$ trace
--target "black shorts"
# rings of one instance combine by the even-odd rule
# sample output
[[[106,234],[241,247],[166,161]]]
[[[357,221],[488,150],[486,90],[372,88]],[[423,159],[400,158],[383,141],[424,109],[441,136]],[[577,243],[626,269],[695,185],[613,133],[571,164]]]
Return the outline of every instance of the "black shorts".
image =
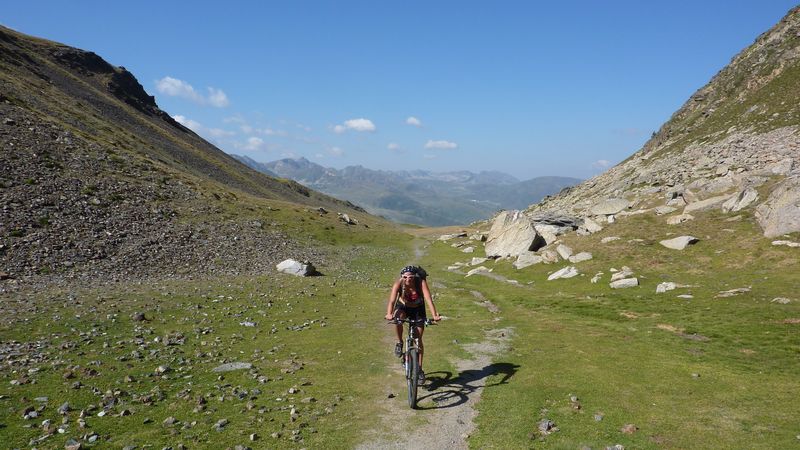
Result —
[[[427,319],[425,307],[425,304],[423,303],[417,306],[411,307],[402,304],[398,302],[396,305],[396,311],[400,311],[404,312],[407,318],[412,320]]]

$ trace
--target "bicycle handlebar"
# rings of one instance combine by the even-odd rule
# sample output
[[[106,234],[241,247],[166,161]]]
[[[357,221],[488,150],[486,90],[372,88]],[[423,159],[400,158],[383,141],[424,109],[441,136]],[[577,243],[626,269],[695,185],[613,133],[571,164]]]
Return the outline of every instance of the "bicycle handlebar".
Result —
[[[395,318],[387,322],[390,324],[395,324],[395,325],[404,323],[408,323],[412,325],[422,325],[426,326],[433,325],[437,325],[437,323],[431,319],[407,319]]]

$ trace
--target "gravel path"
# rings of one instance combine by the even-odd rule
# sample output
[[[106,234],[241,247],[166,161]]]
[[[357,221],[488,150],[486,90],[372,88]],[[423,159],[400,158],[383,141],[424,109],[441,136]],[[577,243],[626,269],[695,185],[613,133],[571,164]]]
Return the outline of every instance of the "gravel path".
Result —
[[[418,396],[418,410],[412,410],[407,407],[405,384],[399,363],[391,375],[392,381],[389,388],[395,397],[384,399],[384,411],[379,420],[378,428],[385,430],[385,435],[374,429],[367,437],[367,442],[357,446],[358,450],[383,449],[418,449],[425,448],[448,449],[468,449],[467,439],[474,428],[473,420],[477,414],[473,407],[479,401],[488,377],[499,374],[505,377],[493,382],[502,383],[513,374],[515,367],[506,363],[493,363],[492,359],[507,348],[514,329],[504,328],[487,331],[485,339],[481,343],[465,345],[464,349],[470,353],[471,358],[453,361],[458,373],[429,372],[424,387],[420,389]],[[494,313],[498,312],[496,306],[484,299],[487,308]],[[392,341],[387,339],[387,349]],[[408,433],[409,426],[414,433]]]

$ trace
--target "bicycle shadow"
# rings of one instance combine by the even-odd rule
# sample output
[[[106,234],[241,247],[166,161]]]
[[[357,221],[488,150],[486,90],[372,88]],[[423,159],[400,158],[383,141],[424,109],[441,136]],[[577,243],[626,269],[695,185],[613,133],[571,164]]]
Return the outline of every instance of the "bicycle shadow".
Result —
[[[489,387],[504,384],[516,373],[520,366],[516,364],[506,363],[493,363],[478,370],[467,370],[460,372],[455,378],[451,372],[445,371],[433,372],[426,374],[428,382],[423,388],[429,391],[427,395],[418,396],[418,403],[422,400],[429,398],[433,401],[434,406],[423,407],[418,405],[418,409],[422,410],[431,409],[440,409],[456,407],[466,402],[471,394],[483,387]],[[502,375],[501,380],[488,384],[478,384],[478,382],[493,375]]]

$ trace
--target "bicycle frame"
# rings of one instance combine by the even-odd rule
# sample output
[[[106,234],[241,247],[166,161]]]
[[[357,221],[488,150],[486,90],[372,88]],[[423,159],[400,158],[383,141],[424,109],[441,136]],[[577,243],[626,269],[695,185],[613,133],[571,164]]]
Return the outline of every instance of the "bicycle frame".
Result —
[[[416,408],[418,381],[418,377],[420,368],[419,361],[419,349],[420,351],[419,341],[420,337],[418,327],[434,324],[432,321],[425,319],[403,319],[397,318],[390,322],[396,324],[408,323],[408,331],[404,351],[402,355],[402,362],[408,387],[408,399],[409,405],[412,409]]]

